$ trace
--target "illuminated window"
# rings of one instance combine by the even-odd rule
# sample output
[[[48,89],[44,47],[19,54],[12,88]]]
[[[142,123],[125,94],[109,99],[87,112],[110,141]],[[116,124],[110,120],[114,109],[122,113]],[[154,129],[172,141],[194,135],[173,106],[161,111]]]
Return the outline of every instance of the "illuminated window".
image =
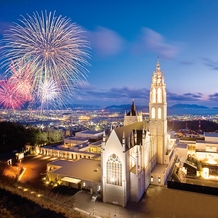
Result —
[[[119,158],[116,154],[113,154],[108,158],[107,163],[107,183],[110,184],[121,186],[122,186],[122,164]]]
[[[151,176],[151,184],[153,181],[153,176]]]
[[[155,103],[156,103],[156,89],[153,89],[152,94],[152,102]]]
[[[160,185],[161,181],[161,178],[159,176],[158,178],[158,182]]]
[[[158,108],[158,119],[161,119],[161,108]]]
[[[87,183],[83,182],[83,186],[86,186],[86,184]]]
[[[160,103],[162,102],[162,92],[161,88],[158,88],[157,95],[157,102]]]
[[[154,106],[151,110],[151,118],[154,119],[155,117],[155,110]]]

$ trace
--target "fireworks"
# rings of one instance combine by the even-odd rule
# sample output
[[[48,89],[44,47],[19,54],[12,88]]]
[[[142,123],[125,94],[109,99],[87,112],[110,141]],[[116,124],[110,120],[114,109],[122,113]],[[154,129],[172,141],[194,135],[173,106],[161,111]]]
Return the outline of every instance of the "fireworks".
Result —
[[[63,103],[61,97],[60,92],[61,94],[61,90],[60,90],[58,85],[55,81],[51,80],[48,80],[44,82],[46,83],[41,84],[38,94],[38,98],[41,99],[41,109],[46,108],[47,110],[49,106],[52,105],[54,106],[52,107],[58,106],[58,104]]]
[[[1,81],[0,82],[0,104],[3,104],[4,107],[8,109],[19,109],[24,105],[25,101],[25,100],[21,94],[18,91],[15,85],[10,83],[10,82],[3,80]]]
[[[19,93],[22,97],[24,99],[27,101],[33,100],[32,99],[32,95],[31,76],[32,74],[30,66],[27,64],[21,63],[17,63],[17,67],[12,61],[11,67],[11,71],[10,71],[12,75],[11,76],[8,80],[8,83],[12,84],[16,89],[17,93]]]
[[[82,29],[68,19],[61,16],[56,16],[53,12],[48,13],[45,11],[40,14],[36,12],[32,16],[28,15],[19,20],[20,24],[16,23],[4,36],[3,43],[2,67],[6,68],[6,76],[11,80],[13,84],[20,84],[20,86],[27,86],[23,89],[19,88],[17,89],[27,94],[26,101],[30,100],[30,96],[28,92],[31,92],[31,96],[32,102],[39,100],[43,105],[45,102],[63,99],[67,99],[64,95],[70,96],[76,86],[86,78],[87,72],[86,66],[88,65],[89,51],[88,53],[89,47],[87,40],[82,36]],[[64,104],[63,100],[60,104]],[[18,81],[23,81],[23,84]]]

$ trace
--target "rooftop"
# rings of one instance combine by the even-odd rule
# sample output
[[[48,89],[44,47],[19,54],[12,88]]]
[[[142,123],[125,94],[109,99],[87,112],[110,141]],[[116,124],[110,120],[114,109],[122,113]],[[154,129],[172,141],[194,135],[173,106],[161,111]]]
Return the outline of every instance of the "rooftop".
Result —
[[[66,141],[84,141],[84,142],[90,139],[87,137],[83,137],[73,136],[75,137],[70,137],[63,139]]]
[[[205,132],[204,135],[206,137],[217,137],[218,138],[218,133],[213,133],[215,132],[209,133],[211,132]],[[218,140],[218,139],[217,139],[217,140]]]
[[[57,174],[65,176],[63,177],[68,177],[76,179],[84,180],[88,181],[92,181],[101,182],[101,161],[97,160],[87,159],[80,159],[74,162],[73,162],[65,160],[59,160],[49,163],[48,166],[57,166],[61,167],[50,172]],[[88,169],[87,167],[88,165]]]
[[[201,144],[215,144],[213,145],[218,144],[218,140],[216,141],[208,141],[200,140],[196,140],[196,143]]]
[[[164,174],[166,169],[168,165],[164,164],[156,164],[156,165],[152,171],[151,174]]]
[[[89,134],[93,134],[92,135],[100,133],[104,134],[102,133],[105,131],[95,131],[89,130],[85,130],[77,133]]]
[[[188,145],[186,144],[180,143],[182,144],[178,144],[177,147],[177,148],[181,148],[186,149],[188,148]]]

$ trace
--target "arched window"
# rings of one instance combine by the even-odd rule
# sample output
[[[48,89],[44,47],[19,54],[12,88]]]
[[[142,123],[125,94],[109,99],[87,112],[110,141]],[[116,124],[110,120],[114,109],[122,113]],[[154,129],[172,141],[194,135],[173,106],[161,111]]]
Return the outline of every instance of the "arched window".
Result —
[[[161,115],[162,111],[161,108],[158,108],[158,119],[161,119],[161,117],[162,113]]]
[[[160,103],[162,102],[162,92],[161,88],[158,88],[157,98],[157,102]]]
[[[152,102],[155,103],[156,103],[156,89],[154,88],[152,92]]]
[[[108,158],[107,163],[107,183],[110,184],[120,186],[122,186],[122,164],[119,158],[116,154],[113,154]]]
[[[156,108],[152,107],[151,112],[151,118],[154,119],[155,117],[155,109]]]

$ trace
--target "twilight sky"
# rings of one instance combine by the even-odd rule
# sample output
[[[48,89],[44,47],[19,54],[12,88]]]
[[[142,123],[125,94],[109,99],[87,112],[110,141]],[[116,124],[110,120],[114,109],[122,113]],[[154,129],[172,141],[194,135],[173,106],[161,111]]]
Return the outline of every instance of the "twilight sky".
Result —
[[[87,38],[91,46],[91,56],[88,76],[85,85],[76,93],[72,103],[91,104],[96,104],[104,106],[113,104],[117,105],[124,104],[130,104],[134,98],[136,105],[148,105],[151,80],[152,74],[155,69],[158,57],[159,57],[161,68],[164,72],[167,89],[167,96],[168,106],[179,103],[204,105],[209,107],[218,106],[218,1],[212,0],[131,0],[127,1],[117,0],[23,0],[0,0],[0,40],[5,30],[14,22],[18,23],[21,15],[29,14],[31,17],[35,11],[40,12],[46,10],[50,12],[56,11],[56,15],[62,15],[83,28],[86,32]]]

